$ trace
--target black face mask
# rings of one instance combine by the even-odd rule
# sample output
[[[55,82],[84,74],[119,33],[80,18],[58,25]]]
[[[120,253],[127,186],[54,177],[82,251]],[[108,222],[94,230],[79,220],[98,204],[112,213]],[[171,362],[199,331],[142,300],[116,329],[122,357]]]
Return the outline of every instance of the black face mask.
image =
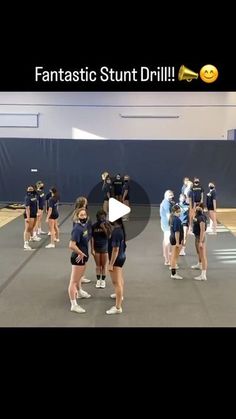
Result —
[[[211,191],[213,189],[215,188],[212,186],[209,187]]]
[[[32,195],[30,194],[34,195],[35,193],[35,191],[27,191],[27,194]]]
[[[202,213],[202,211],[201,210],[197,210],[196,213],[197,215],[201,215]]]
[[[79,218],[79,222],[82,224],[85,224],[87,222],[87,218],[83,219]]]
[[[194,182],[194,185],[198,186],[199,184],[199,182]]]
[[[103,222],[107,219],[104,217],[102,217],[98,219],[98,222],[102,223]]]

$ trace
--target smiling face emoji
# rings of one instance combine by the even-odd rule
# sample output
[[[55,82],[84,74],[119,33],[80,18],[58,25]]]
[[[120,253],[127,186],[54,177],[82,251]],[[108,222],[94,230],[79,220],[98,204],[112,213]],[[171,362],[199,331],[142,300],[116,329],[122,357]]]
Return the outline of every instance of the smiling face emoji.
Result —
[[[204,82],[208,83],[212,83],[216,81],[218,77],[218,71],[216,67],[212,65],[208,64],[208,65],[203,66],[200,71],[200,77]]]

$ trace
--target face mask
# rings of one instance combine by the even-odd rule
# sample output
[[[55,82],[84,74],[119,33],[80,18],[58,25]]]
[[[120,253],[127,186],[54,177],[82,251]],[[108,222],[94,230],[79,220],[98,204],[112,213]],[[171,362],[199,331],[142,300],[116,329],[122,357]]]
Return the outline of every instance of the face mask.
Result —
[[[34,191],[27,191],[28,194],[34,194]]]
[[[101,217],[98,219],[99,222],[103,222],[107,219],[105,217]]]
[[[201,215],[202,213],[202,211],[201,210],[197,210],[196,213],[197,215]]]
[[[210,188],[209,186],[210,190],[214,189],[214,186],[210,186]]]
[[[199,185],[199,182],[194,182],[194,185]]]
[[[129,180],[124,180],[125,183],[129,182],[127,181]]]
[[[85,224],[87,222],[87,218],[84,219],[80,218],[79,217],[79,221],[81,224]]]

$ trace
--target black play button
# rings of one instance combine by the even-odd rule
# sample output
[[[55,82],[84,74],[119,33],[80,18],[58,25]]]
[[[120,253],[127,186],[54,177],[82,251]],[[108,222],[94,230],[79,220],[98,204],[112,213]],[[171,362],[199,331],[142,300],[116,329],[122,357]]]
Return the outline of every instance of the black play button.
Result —
[[[151,214],[151,206],[148,195],[145,191],[142,186],[133,180],[130,180],[129,184],[130,186],[130,201],[131,211],[128,217],[128,221],[124,221],[124,225],[127,237],[127,240],[130,240],[141,234],[146,227],[149,221]],[[89,194],[88,196],[89,214],[92,209],[94,213],[102,207],[103,203],[103,193],[102,189],[103,183],[102,181],[95,186]],[[95,222],[94,215],[91,220]]]

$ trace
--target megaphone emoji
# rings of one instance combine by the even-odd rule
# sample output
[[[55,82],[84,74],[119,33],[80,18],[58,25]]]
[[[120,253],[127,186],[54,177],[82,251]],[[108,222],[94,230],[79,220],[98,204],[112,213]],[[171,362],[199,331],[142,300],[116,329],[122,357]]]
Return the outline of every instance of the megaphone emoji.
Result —
[[[183,65],[179,68],[178,79],[179,81],[186,80],[189,82],[193,80],[191,79],[197,79],[198,77],[198,73],[196,73],[193,71],[189,69]]]

